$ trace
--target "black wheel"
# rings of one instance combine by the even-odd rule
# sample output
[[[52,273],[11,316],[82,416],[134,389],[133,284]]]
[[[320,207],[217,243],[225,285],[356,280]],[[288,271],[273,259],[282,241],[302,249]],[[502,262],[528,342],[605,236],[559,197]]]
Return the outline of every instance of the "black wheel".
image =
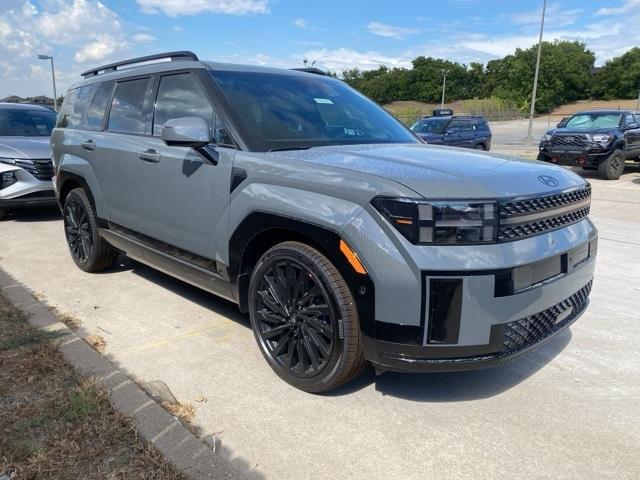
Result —
[[[625,165],[625,158],[623,150],[615,150],[606,160],[599,165],[599,170],[601,175],[604,179],[611,180],[615,180],[619,178],[624,171]]]
[[[250,314],[252,327],[260,349],[272,368],[279,376],[290,384],[305,391],[317,393],[333,389],[349,381],[359,374],[366,364],[361,347],[357,310],[351,292],[339,272],[327,258],[315,249],[299,242],[284,242],[268,250],[259,260],[252,274],[249,290]]]
[[[582,166],[581,168],[584,170],[598,170],[598,167],[588,166]]]
[[[487,150],[486,149],[483,144],[479,144],[475,146],[475,150],[483,151]]]
[[[117,255],[116,251],[103,239],[99,236],[95,214],[85,191],[81,188],[76,188],[69,193],[65,200],[63,211],[65,233],[71,256],[78,267],[82,270],[88,272],[95,272],[105,269],[112,265]]]

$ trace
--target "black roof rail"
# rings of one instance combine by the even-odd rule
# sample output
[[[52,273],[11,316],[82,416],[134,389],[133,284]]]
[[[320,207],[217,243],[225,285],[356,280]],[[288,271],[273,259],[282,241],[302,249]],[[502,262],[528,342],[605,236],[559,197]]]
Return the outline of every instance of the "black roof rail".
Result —
[[[328,76],[327,72],[324,71],[318,68],[312,67],[301,67],[299,68],[292,68],[291,70],[299,71],[309,73],[326,76]]]
[[[92,69],[86,71],[82,73],[82,77],[87,78],[104,73],[116,71],[119,67],[157,60],[168,59],[171,61],[180,60],[187,60],[198,61],[199,59],[196,54],[190,51],[174,51],[139,57],[130,59],[105,65]]]

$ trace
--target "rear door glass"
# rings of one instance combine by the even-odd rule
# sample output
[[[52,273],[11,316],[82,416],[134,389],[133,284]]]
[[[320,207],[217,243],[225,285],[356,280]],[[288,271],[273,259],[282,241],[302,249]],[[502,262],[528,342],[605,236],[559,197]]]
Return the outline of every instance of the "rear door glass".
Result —
[[[144,135],[148,119],[148,115],[144,108],[146,95],[150,79],[148,78],[130,80],[117,83],[111,107],[108,125],[108,131]]]

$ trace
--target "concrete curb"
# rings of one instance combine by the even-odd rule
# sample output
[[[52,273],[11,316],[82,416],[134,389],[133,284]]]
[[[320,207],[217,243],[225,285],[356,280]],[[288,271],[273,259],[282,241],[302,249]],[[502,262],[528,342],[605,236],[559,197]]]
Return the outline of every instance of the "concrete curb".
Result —
[[[88,345],[83,339],[56,318],[42,301],[37,300],[29,291],[0,268],[0,290],[13,305],[27,313],[30,324],[43,330],[60,332],[65,334],[59,349],[70,364],[83,375],[92,376],[97,379],[97,384],[107,392],[115,409],[135,421],[139,435],[154,446],[166,459],[193,480],[212,479],[240,478],[244,476],[226,460],[216,456],[212,449],[187,429],[184,425],[165,410],[113,363]]]

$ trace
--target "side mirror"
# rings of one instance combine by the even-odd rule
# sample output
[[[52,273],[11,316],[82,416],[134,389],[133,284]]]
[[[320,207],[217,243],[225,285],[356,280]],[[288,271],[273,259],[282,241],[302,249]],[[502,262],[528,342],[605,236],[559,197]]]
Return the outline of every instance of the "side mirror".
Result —
[[[211,142],[211,136],[209,128],[206,121],[199,117],[182,117],[169,120],[164,124],[161,134],[161,137],[167,145],[182,146],[197,148],[203,147]]]

